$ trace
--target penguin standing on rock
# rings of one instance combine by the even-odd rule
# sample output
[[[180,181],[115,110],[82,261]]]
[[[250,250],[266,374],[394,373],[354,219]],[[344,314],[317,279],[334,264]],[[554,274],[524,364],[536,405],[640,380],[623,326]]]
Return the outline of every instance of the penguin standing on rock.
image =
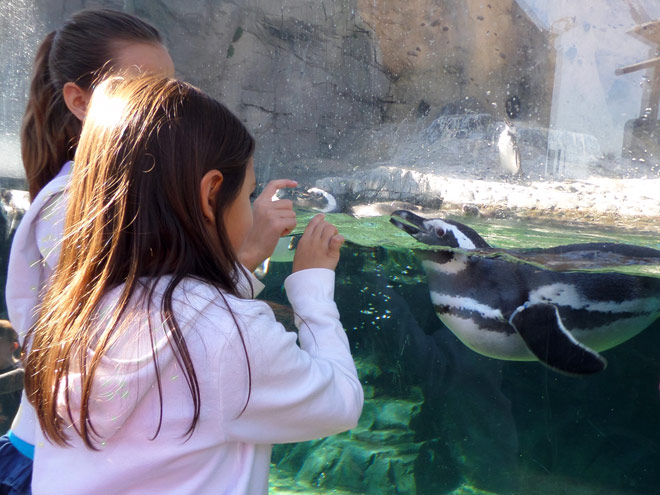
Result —
[[[522,171],[519,151],[517,141],[517,136],[515,128],[511,122],[507,119],[505,119],[505,125],[499,136],[497,143],[500,165],[503,171],[512,175],[520,174]]]

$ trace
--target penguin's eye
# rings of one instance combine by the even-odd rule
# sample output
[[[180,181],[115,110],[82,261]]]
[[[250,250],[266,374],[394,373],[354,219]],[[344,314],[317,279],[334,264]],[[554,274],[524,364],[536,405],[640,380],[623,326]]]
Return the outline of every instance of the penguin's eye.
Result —
[[[435,229],[435,233],[437,237],[441,237],[440,238],[444,236],[446,232],[442,227],[436,227]]]

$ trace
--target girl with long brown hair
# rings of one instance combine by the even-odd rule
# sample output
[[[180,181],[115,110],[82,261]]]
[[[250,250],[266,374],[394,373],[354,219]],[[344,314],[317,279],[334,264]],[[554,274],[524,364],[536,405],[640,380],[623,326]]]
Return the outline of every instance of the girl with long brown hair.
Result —
[[[32,203],[16,231],[12,244],[7,276],[6,299],[9,317],[22,342],[35,320],[41,292],[57,261],[57,247],[63,227],[63,195],[68,183],[73,158],[94,79],[104,73],[135,66],[145,70],[174,74],[174,67],[160,34],[153,26],[131,15],[109,10],[86,10],[74,14],[63,26],[47,35],[37,50],[27,105],[21,130],[22,157]],[[36,419],[34,411],[24,395],[8,436],[0,437],[0,493],[29,495]]]
[[[110,72],[129,70],[174,75],[174,66],[157,29],[140,19],[125,13],[105,9],[81,11],[75,14],[61,27],[47,36],[37,51],[28,102],[21,132],[22,155],[32,203],[17,230],[11,248],[6,295],[9,317],[22,340],[35,321],[38,306],[45,286],[57,262],[62,231],[67,188],[82,124],[95,80]],[[237,256],[251,271],[271,253],[280,235],[291,231],[295,226],[295,216],[289,201],[269,201],[276,189],[295,185],[294,181],[281,180],[271,182],[255,202],[255,227]],[[9,435],[0,437],[0,493],[29,494],[36,416],[24,395]]]
[[[253,139],[241,122],[221,104],[190,85],[169,78],[145,77],[134,79],[112,78],[100,85],[92,98],[76,154],[59,263],[52,277],[38,321],[27,339],[31,348],[26,365],[26,390],[38,414],[43,441],[37,442],[32,493],[103,493],[242,494],[267,493],[271,443],[304,441],[343,431],[356,425],[362,406],[362,391],[333,297],[335,269],[343,239],[320,215],[311,220],[298,245],[291,275],[284,284],[295,313],[298,335],[285,330],[265,303],[251,299],[249,277],[236,254],[247,238],[252,222],[250,196],[254,190]]]

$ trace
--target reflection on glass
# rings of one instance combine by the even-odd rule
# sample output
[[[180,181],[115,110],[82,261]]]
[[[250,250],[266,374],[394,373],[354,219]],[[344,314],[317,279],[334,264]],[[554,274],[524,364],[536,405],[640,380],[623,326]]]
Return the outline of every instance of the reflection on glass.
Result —
[[[162,30],[180,76],[222,100],[245,121],[257,138],[256,169],[260,184],[284,176],[300,182],[291,197],[299,208],[299,228],[261,270],[268,287],[264,297],[284,304],[280,290],[298,234],[315,211],[326,211],[349,241],[338,270],[337,299],[368,397],[359,427],[343,436],[274,449],[272,493],[449,493],[544,494],[569,493],[650,494],[660,485],[660,470],[658,321],[630,340],[602,353],[608,364],[604,371],[584,378],[563,376],[535,363],[502,361],[479,355],[462,344],[437,318],[419,252],[431,249],[389,224],[389,213],[403,209],[428,218],[454,219],[473,228],[499,251],[588,242],[617,242],[659,248],[658,233],[660,170],[660,3],[651,0],[595,1],[495,0],[352,0],[328,3],[323,0],[163,2],[107,0],[93,3],[143,16]],[[12,231],[26,206],[18,137],[32,58],[39,40],[72,13],[70,2],[10,0],[0,3],[0,42],[4,51],[0,73],[0,177],[3,233],[0,260],[4,265]],[[600,273],[620,272],[657,281],[658,266],[635,262],[602,268]],[[488,290],[485,280],[473,280],[475,290]]]

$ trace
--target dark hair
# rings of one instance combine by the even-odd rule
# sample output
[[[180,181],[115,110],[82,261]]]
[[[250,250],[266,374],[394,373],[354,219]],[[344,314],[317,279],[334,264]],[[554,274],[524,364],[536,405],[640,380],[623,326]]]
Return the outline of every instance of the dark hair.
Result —
[[[129,300],[137,293],[150,305],[156,284],[164,275],[169,277],[159,310],[169,332],[168,339],[193,398],[194,415],[186,434],[192,434],[200,414],[200,392],[191,356],[173,311],[172,298],[178,283],[190,276],[214,285],[223,299],[223,292],[238,296],[237,282],[241,268],[226,231],[223,216],[240,192],[256,144],[241,121],[224,106],[189,84],[166,78],[152,76],[129,79],[114,77],[98,86],[92,97],[76,154],[68,201],[65,229],[58,266],[51,277],[38,321],[28,335],[31,347],[26,366],[26,389],[46,436],[58,444],[67,444],[67,424],[73,424],[86,445],[93,449],[96,436],[88,410],[95,370],[113,342],[124,334],[131,319]],[[215,205],[217,237],[208,234],[201,205],[200,184],[204,174],[217,169],[224,175]],[[99,334],[97,311],[102,297],[111,288],[123,286],[109,325]],[[80,417],[71,418],[68,373],[82,369]],[[58,410],[57,397],[62,391],[69,415]],[[160,393],[160,379],[156,349],[152,350]],[[149,330],[154,343],[154,331],[149,320]],[[252,381],[248,359],[248,380]],[[234,318],[241,339],[240,327]]]
[[[65,162],[73,158],[81,129],[81,123],[67,108],[62,95],[64,83],[73,82],[85,90],[91,89],[97,76],[112,69],[118,42],[162,43],[161,35],[156,28],[131,15],[113,10],[82,10],[75,14],[59,29],[48,34],[39,47],[35,59],[28,101],[21,128],[21,151],[30,194],[33,199],[43,187],[58,174]]]
[[[12,343],[14,342],[18,342],[18,335],[14,328],[8,320],[0,320],[0,340],[5,340]]]

